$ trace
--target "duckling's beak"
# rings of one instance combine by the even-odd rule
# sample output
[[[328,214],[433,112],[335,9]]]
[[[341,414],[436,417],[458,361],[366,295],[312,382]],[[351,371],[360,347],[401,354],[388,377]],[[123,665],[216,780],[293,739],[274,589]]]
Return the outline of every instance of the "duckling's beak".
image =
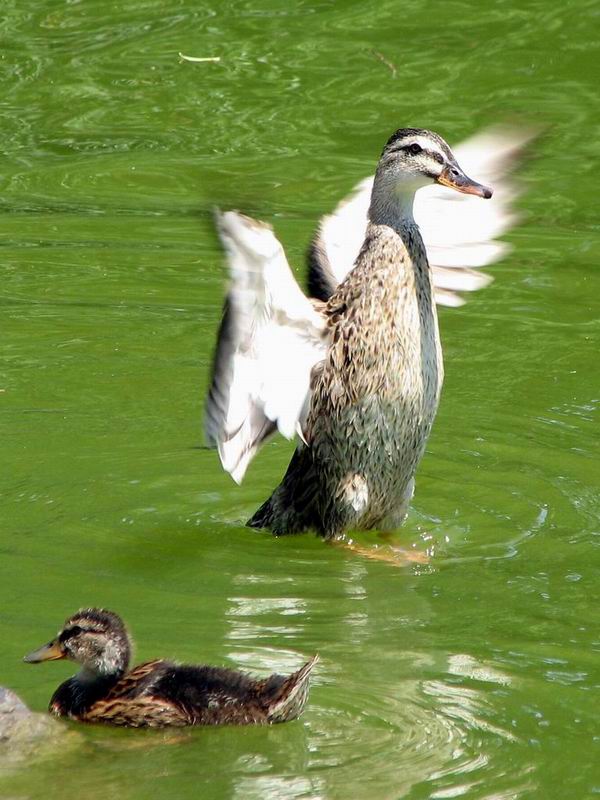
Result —
[[[23,661],[27,663],[39,663],[45,661],[62,659],[66,658],[66,654],[59,642],[57,638],[49,643],[30,653],[23,658]]]
[[[493,193],[492,189],[476,182],[469,178],[460,168],[457,163],[446,165],[437,179],[438,183],[463,193],[477,196],[486,199],[490,199]]]

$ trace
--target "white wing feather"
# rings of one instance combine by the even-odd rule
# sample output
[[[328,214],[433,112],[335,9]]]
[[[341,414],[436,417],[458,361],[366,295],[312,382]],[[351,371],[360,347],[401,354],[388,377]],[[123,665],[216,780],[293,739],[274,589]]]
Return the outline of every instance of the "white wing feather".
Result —
[[[235,212],[231,211],[217,216],[219,234],[226,252],[231,279],[227,303],[226,320],[219,334],[227,343],[217,348],[213,373],[213,380],[206,407],[206,433],[208,441],[217,445],[223,466],[237,482],[241,482],[248,464],[260,445],[276,428],[287,438],[293,438],[307,402],[312,368],[325,354],[324,332],[325,321],[303,293],[294,278],[281,245],[270,227]]]

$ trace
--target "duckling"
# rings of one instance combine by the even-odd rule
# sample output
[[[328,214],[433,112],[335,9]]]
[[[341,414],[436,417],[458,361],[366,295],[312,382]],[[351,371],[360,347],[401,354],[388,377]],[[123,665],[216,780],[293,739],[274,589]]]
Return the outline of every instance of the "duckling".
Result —
[[[271,724],[295,719],[302,713],[308,697],[310,674],[319,657],[315,656],[296,672],[287,677],[275,674],[266,679],[258,680],[240,672],[220,667],[180,665],[164,660],[153,660],[129,669],[132,642],[122,620],[116,613],[101,608],[87,608],[69,617],[55,639],[24,657],[24,662],[31,663],[68,658],[82,667],[77,674],[60,685],[51,698],[49,706],[50,713],[84,722],[99,722],[128,727],[153,727],[229,724]]]
[[[323,221],[310,249],[309,287],[315,298],[306,297],[295,281],[282,247],[270,227],[233,211],[216,217],[232,280],[219,333],[205,418],[207,441],[217,446],[223,467],[239,482],[260,446],[277,430],[289,439],[298,434],[298,444],[282,482],[246,524],[282,535],[313,529],[328,540],[342,537],[348,530],[397,528],[404,520],[414,489],[414,477],[437,411],[444,371],[435,303],[460,305],[460,292],[482,287],[490,278],[474,269],[498,259],[506,246],[494,240],[514,219],[508,207],[509,188],[502,182],[499,202],[491,214],[471,212],[470,224],[461,223],[445,197],[431,184],[452,189],[471,199],[491,199],[493,190],[467,177],[447,143],[437,133],[417,128],[400,128],[386,142],[374,178],[361,182],[354,195]],[[485,174],[502,176],[532,133],[508,131],[480,137],[460,149]],[[416,220],[416,211],[428,235],[427,247]],[[428,262],[427,248],[435,255],[433,270]],[[481,223],[481,235],[474,229],[473,216]]]

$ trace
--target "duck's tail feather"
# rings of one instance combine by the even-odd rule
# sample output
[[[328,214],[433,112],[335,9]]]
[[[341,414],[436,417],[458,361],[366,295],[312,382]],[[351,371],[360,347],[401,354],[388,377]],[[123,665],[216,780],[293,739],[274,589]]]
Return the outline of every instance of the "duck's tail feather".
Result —
[[[297,718],[302,712],[308,699],[310,678],[310,673],[320,658],[316,654],[298,670],[287,678],[277,675],[272,676],[265,682],[264,695],[268,708],[268,720],[272,723],[286,722]]]
[[[266,528],[276,535],[300,534],[315,525],[314,507],[318,486],[318,480],[309,449],[301,443],[296,449],[283,479],[267,501],[266,500],[247,522],[247,526],[255,528]]]

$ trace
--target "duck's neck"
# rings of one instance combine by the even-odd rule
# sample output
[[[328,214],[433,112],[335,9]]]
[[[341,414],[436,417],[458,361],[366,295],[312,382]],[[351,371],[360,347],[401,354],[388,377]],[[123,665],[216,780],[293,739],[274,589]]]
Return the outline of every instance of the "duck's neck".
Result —
[[[376,174],[373,187],[368,215],[369,220],[372,224],[389,226],[402,236],[407,232],[411,232],[417,227],[413,215],[413,208],[415,193],[424,184],[407,181],[403,182],[384,174]]]

